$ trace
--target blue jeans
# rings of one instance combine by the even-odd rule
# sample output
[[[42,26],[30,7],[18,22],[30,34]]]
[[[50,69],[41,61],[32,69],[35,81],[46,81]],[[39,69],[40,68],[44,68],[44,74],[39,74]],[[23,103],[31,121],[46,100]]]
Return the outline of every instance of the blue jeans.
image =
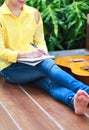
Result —
[[[89,87],[73,77],[71,75],[64,71],[58,66],[55,63],[52,59],[47,59],[35,66],[35,67],[20,63],[15,63],[13,64],[1,71],[1,74],[5,79],[6,80],[12,83],[19,84],[23,84],[29,82],[33,82],[37,85],[41,87],[49,93],[54,99],[63,103],[67,105],[72,108],[74,108],[74,101],[73,103],[75,93],[79,90],[79,89],[84,90],[89,94]]]

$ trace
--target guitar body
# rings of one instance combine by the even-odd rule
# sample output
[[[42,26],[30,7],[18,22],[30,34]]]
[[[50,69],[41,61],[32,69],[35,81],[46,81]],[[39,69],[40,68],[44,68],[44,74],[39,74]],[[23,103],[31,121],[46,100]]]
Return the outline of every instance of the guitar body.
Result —
[[[78,79],[88,85],[89,85],[89,70],[85,70],[84,68],[89,67],[89,56],[77,55],[75,56],[70,56],[60,57],[55,59],[56,64],[64,68],[69,68],[70,71],[71,69],[71,74]]]

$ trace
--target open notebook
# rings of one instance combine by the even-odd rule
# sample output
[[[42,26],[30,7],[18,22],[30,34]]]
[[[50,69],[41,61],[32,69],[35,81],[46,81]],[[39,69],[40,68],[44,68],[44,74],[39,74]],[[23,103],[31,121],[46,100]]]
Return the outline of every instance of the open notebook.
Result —
[[[46,59],[50,58],[53,59],[55,58],[55,56],[49,55],[44,55],[38,58],[20,58],[19,57],[18,62],[26,64],[33,66],[34,66]]]

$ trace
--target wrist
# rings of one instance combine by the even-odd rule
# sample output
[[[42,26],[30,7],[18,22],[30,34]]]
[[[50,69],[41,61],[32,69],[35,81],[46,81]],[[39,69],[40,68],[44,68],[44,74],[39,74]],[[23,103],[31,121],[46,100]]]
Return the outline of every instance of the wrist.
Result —
[[[26,57],[26,52],[19,52],[18,54],[18,58],[26,58],[27,56]]]

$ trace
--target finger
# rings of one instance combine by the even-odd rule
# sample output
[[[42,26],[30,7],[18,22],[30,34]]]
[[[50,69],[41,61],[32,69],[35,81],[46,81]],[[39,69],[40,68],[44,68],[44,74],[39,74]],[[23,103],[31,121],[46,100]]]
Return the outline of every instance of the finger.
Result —
[[[38,51],[42,54],[46,55],[48,53],[46,52],[42,49],[38,49]]]

